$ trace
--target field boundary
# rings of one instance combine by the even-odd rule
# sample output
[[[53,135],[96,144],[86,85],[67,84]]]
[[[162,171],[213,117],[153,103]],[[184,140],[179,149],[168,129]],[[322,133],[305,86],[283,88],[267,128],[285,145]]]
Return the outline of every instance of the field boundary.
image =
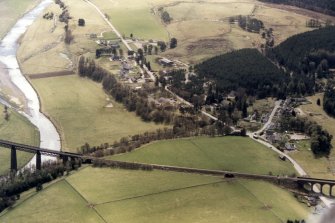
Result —
[[[130,197],[128,197],[120,199],[108,201],[97,204],[95,206],[108,204],[112,203],[125,201],[134,199],[141,198],[149,196],[153,196],[165,193],[173,192],[177,191],[190,189],[200,187],[216,184],[220,184],[225,182],[229,182],[233,180],[229,179],[229,180],[225,179],[227,180],[222,180],[208,183],[200,184],[198,184],[190,186],[178,188],[167,190],[162,191],[148,194],[141,195]]]
[[[91,204],[77,189],[69,182],[68,182],[66,178],[64,180],[74,191],[76,193],[89,205],[91,205]],[[107,223],[107,222],[100,213],[96,210],[94,206],[96,206],[94,205],[96,204],[92,205],[92,208],[99,217],[106,223]]]
[[[50,72],[34,74],[27,74],[27,76],[31,79],[39,79],[44,78],[57,77],[62,76],[75,75],[75,72],[74,71],[70,71],[64,70],[62,71]]]

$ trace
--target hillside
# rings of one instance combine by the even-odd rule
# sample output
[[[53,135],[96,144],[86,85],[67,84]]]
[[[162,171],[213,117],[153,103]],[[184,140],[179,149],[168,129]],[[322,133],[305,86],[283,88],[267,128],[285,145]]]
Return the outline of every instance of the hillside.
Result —
[[[191,223],[197,222],[206,223],[216,222],[229,223],[241,222],[258,223],[277,223],[286,222],[287,218],[296,219],[306,218],[308,214],[308,209],[294,198],[290,192],[266,182],[247,180],[229,180],[217,177],[158,171],[138,171],[103,168],[95,168],[87,167],[47,187],[37,193],[32,190],[20,197],[27,197],[23,202],[19,202],[12,208],[0,214],[0,222],[31,223],[66,223],[73,222],[90,223],[94,222],[99,223],[108,222],[137,223],[141,222],[154,223],[172,223],[176,222]]]
[[[215,138],[203,137],[183,139],[159,141],[140,148],[132,152],[121,155],[113,156],[109,159],[116,160],[127,161],[177,166],[184,167],[198,168],[218,170],[228,170],[259,174],[267,174],[271,172],[276,175],[290,175],[295,173],[290,163],[283,162],[278,158],[277,154],[247,137],[217,137]]]
[[[272,222],[276,223],[284,222],[288,219],[302,219],[307,217],[309,209],[303,204],[298,202],[292,193],[270,183],[251,180],[233,179],[211,176],[155,170],[151,171],[129,170],[105,168],[94,168],[87,166],[50,185],[45,185],[42,191],[36,193],[32,190],[22,194],[20,199],[14,207],[0,214],[0,222],[30,223],[49,222],[123,222],[127,223],[146,222],[163,222],[167,223],[178,222],[188,223],[199,222],[205,223],[216,222],[228,223],[239,222],[262,223]],[[269,174],[270,169],[274,174],[286,175],[295,173],[293,167],[289,162],[282,162],[276,154],[262,145],[246,137],[197,137],[193,138],[159,141],[142,147],[132,152],[109,157],[113,159],[166,164],[199,168],[237,170],[247,172]]]
[[[40,141],[39,133],[35,126],[29,122],[29,120],[22,116],[14,110],[9,109],[9,119],[7,122],[2,116],[0,119],[0,138],[3,140],[7,140],[25,144],[36,146],[38,146]],[[0,147],[0,176],[8,173],[10,169],[10,156],[11,152],[10,149]],[[33,154],[19,151],[17,151],[18,167],[20,168],[24,166],[33,156]],[[4,109],[0,109],[0,112],[3,113]]]
[[[285,4],[299,7],[315,11],[331,15],[335,15],[335,0],[316,0],[318,1],[312,0],[260,0],[258,1],[265,2],[266,2],[278,4]]]
[[[195,66],[195,69],[200,79],[208,80],[216,83],[216,87],[219,91],[228,93],[233,90],[237,90],[239,88],[245,88],[248,95],[255,95],[261,98],[277,94],[278,90],[277,88],[281,88],[283,83],[287,82],[288,77],[265,57],[255,49],[243,49],[240,50],[217,56],[207,60]]]
[[[16,21],[20,18],[20,16],[30,9],[34,7],[39,1],[37,0],[1,0],[0,3],[0,17],[1,21],[0,26],[0,38],[1,40],[8,31],[9,31],[10,27],[14,25]]]
[[[327,68],[335,67],[335,27],[329,27],[315,30],[300,34],[294,36],[289,38],[285,41],[276,47],[273,51],[274,55],[269,55],[275,58],[280,64],[298,73],[305,72],[303,73],[308,73],[313,70],[315,70],[320,74],[327,72]]]

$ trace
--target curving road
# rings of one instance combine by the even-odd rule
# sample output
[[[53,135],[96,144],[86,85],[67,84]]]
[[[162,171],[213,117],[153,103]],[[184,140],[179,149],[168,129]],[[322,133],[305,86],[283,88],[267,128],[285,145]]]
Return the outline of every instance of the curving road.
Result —
[[[278,154],[284,157],[292,163],[295,169],[298,173],[300,176],[304,176],[308,175],[306,171],[291,157],[287,154],[279,150],[271,144],[267,142],[260,138],[257,139],[253,137],[255,135],[253,134],[258,134],[263,131],[271,124],[274,117],[278,109],[280,108],[281,100],[277,101],[276,100],[275,106],[270,115],[268,120],[261,129],[255,132],[248,132],[247,135],[252,139],[266,146]],[[330,199],[323,196],[320,196],[320,200],[329,208],[335,203],[334,199]],[[314,190],[317,192],[320,192],[319,188],[315,186]]]
[[[304,170],[293,158],[277,149],[271,144],[258,138],[259,139],[255,139],[253,136],[254,134],[258,134],[263,131],[271,124],[274,117],[278,109],[280,108],[281,100],[277,101],[276,100],[275,106],[270,115],[268,120],[261,129],[255,132],[248,132],[247,135],[252,139],[266,146],[271,149],[278,154],[285,157],[288,160],[292,163],[295,169],[298,173],[299,175],[304,176],[308,174],[304,171]],[[112,29],[121,40],[127,48],[128,50],[132,50],[132,49],[115,27],[108,19],[104,14],[95,4],[88,0],[83,0],[85,1],[89,4],[94,7],[106,22]],[[177,99],[188,105],[193,106],[193,104],[185,100],[177,95],[173,92],[169,90],[167,86],[166,85],[165,89],[172,94],[177,97]],[[325,197],[320,197],[321,200],[325,203],[327,207],[331,207],[334,201],[329,199]],[[201,111],[202,114],[208,117],[213,120],[217,121],[219,119],[204,111]],[[144,67],[150,76],[153,81],[155,81],[155,77],[153,75],[149,70]],[[232,129],[236,129],[233,126]]]

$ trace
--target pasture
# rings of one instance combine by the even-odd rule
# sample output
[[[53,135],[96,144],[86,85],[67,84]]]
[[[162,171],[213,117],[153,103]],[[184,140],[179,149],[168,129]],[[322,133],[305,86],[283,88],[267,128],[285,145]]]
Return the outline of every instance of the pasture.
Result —
[[[308,209],[298,202],[290,193],[271,184],[263,182],[240,180],[228,180],[216,177],[157,171],[140,171],[122,170],[106,168],[104,169],[87,167],[33,195],[25,201],[17,204],[14,208],[0,215],[0,222],[32,222],[36,223],[43,222],[123,222],[127,223],[144,222],[162,222],[166,223],[175,222],[199,222],[203,223],[212,222],[221,222],[225,223],[240,222],[260,223],[273,222],[286,222],[287,218],[302,219],[308,216]]]
[[[39,145],[39,133],[36,127],[31,124],[27,119],[13,110],[9,110],[10,116],[9,121],[5,121],[3,114],[3,108],[1,109],[0,130],[0,139],[7,140],[30,145],[37,146]],[[0,147],[0,175],[4,174],[9,172],[10,164],[10,149]],[[17,151],[18,167],[21,167],[28,163],[33,156],[33,154]]]
[[[76,75],[68,76],[38,79],[33,79],[32,82],[40,96],[43,111],[50,116],[62,134],[63,145],[63,149],[69,151],[76,152],[78,148],[86,143],[96,146],[106,142],[111,144],[122,137],[154,130],[165,126],[144,122],[133,113],[128,112],[121,104],[117,103],[104,92],[101,85],[96,83],[89,79],[81,78]]]
[[[305,148],[305,150],[303,145],[300,153],[294,156],[298,161],[298,163],[300,159],[301,164],[306,166],[306,170],[313,176],[320,177],[325,177],[333,179],[335,171],[335,151],[334,153],[335,144],[334,137],[332,141],[333,148],[329,158],[315,158],[312,153],[309,147]],[[317,94],[307,98],[312,104],[303,105],[298,108],[302,111],[301,117],[306,117],[311,120],[316,122],[329,132],[331,135],[335,136],[335,119],[326,114],[322,107],[323,101],[323,94]],[[317,99],[321,99],[321,106],[316,105]]]
[[[93,40],[89,38],[90,34],[97,34],[98,36],[109,28],[105,22],[97,12],[90,5],[83,1],[75,1],[63,0],[67,7],[72,18],[69,22],[69,28],[72,32],[74,39],[70,45],[66,45],[64,42],[64,29],[65,23],[58,21],[55,24],[53,20],[47,20],[42,18],[43,14],[49,12],[60,15],[61,13],[59,6],[53,3],[48,7],[44,11],[29,28],[21,40],[21,44],[18,51],[18,57],[23,73],[32,76],[36,74],[69,70],[75,70],[77,60],[79,56],[88,53],[95,54],[95,50],[97,45]],[[79,27],[78,25],[78,18],[85,18],[85,27]]]
[[[298,150],[299,151],[291,152],[290,156],[295,159],[310,176],[314,177],[323,178],[334,179],[334,177],[330,170],[331,166],[331,162],[326,158],[325,157],[317,158],[314,156],[311,150],[310,145],[310,140],[303,140],[296,143]]]
[[[168,34],[160,20],[160,18],[156,15],[152,9],[154,3],[158,1],[146,0],[141,1],[123,0],[92,0],[92,2],[98,6],[101,10],[109,16],[112,23],[120,33],[126,37],[129,37],[132,33],[136,38],[145,39],[163,40],[168,41]],[[164,2],[161,0],[159,0],[159,2]]]
[[[37,0],[4,0],[0,1],[0,17],[1,21],[0,26],[0,41],[10,29],[23,14],[33,8],[39,1]]]
[[[185,61],[192,63],[196,63],[209,57],[228,52],[232,50],[244,48],[259,48],[264,41],[259,34],[247,32],[243,30],[236,24],[229,23],[229,18],[233,16],[243,15],[253,17],[262,20],[267,28],[273,28],[274,32],[275,44],[278,44],[287,38],[295,34],[307,31],[305,24],[310,17],[281,9],[271,7],[271,5],[262,3],[252,0],[242,2],[236,1],[223,1],[207,1],[177,2],[162,4],[156,7],[163,7],[170,15],[173,19],[171,23],[166,27],[170,35],[180,40],[180,44],[176,49],[168,50],[165,54],[172,57],[177,57]]]
[[[73,187],[64,180],[62,180],[44,189],[39,193],[33,193],[16,206],[7,212],[0,215],[1,222],[14,222],[18,223],[22,222],[29,223],[41,223],[48,222],[52,223],[61,222],[67,223],[74,222],[78,222],[89,223],[93,222],[102,223],[104,222],[86,202],[84,198],[79,194],[76,191]]]
[[[158,164],[207,169],[223,170],[238,171],[248,173],[269,174],[270,171],[275,175],[279,174],[288,175],[295,173],[292,165],[288,162],[284,162],[279,159],[277,154],[271,150],[247,137],[219,137],[215,138],[203,137],[191,138],[172,140],[159,141],[142,147],[130,153],[113,156],[109,158],[115,160],[130,161],[137,162]]]

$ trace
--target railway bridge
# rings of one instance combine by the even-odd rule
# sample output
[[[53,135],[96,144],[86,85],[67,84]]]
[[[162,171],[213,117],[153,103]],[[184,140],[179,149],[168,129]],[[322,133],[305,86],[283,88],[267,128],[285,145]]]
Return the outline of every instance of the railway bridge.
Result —
[[[90,159],[80,154],[66,152],[50,150],[51,149],[45,149],[33,146],[21,144],[0,139],[0,147],[7,148],[11,150],[10,161],[10,170],[12,171],[16,171],[18,170],[17,161],[17,150],[30,153],[36,154],[36,168],[37,170],[41,170],[42,166],[42,162],[41,155],[51,156],[53,157],[57,157],[63,160],[64,163],[71,159],[78,159],[85,160]]]
[[[69,160],[79,159],[84,163],[91,163],[96,161],[103,165],[115,166],[119,168],[129,169],[130,165],[132,169],[144,169],[169,171],[178,172],[183,172],[196,174],[211,175],[228,178],[239,178],[259,180],[268,181],[278,185],[293,189],[302,189],[311,193],[315,193],[333,197],[335,197],[335,180],[325,179],[321,179],[306,177],[296,177],[278,176],[264,175],[218,170],[213,170],[192,168],[163,165],[141,163],[127,162],[122,161],[106,160],[99,158],[87,156],[81,154],[57,151],[17,143],[4,140],[0,140],[0,147],[11,149],[10,166],[11,171],[18,171],[17,160],[17,156],[16,152],[17,150],[36,154],[36,169],[41,170],[42,166],[41,155],[51,156],[60,158],[65,163]]]

